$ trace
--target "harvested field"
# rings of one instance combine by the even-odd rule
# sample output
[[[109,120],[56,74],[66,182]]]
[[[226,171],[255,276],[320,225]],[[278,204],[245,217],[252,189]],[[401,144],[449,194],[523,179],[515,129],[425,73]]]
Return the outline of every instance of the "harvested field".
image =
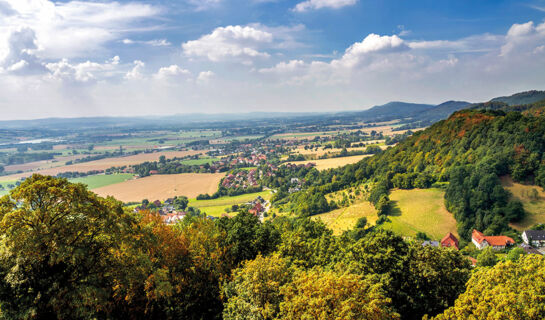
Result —
[[[54,167],[63,166],[66,161],[78,159],[85,157],[87,155],[74,155],[72,156],[59,156],[54,159],[50,160],[45,160],[30,162],[22,164],[12,165],[5,166],[5,170],[8,172],[17,171],[28,171],[41,169],[45,169]]]
[[[125,166],[138,164],[147,161],[157,161],[162,154],[167,158],[181,157],[189,155],[202,154],[207,150],[203,150],[195,151],[191,150],[189,151],[171,151],[148,153],[144,153],[130,156],[109,158],[93,161],[64,166],[33,171],[1,177],[1,181],[8,180],[17,180],[21,178],[30,176],[34,173],[38,173],[44,175],[50,175],[54,176],[63,172],[86,172],[94,170],[104,170],[116,166]]]
[[[370,202],[366,201],[361,201],[348,207],[338,209],[325,213],[313,216],[313,219],[321,219],[327,226],[333,230],[334,234],[338,235],[347,230],[353,229],[359,219],[359,218],[366,217],[369,224],[374,224],[378,218],[376,210]]]
[[[368,157],[371,155],[358,155],[356,156],[352,156],[335,158],[327,159],[316,160],[302,161],[294,161],[289,163],[296,164],[300,164],[315,163],[318,170],[323,170],[340,167],[349,164],[355,163],[366,157]]]
[[[142,199],[159,200],[163,201],[168,198],[183,195],[192,198],[205,193],[212,194],[217,191],[219,182],[225,173],[206,174],[188,173],[183,174],[165,175],[155,175],[143,178],[131,180],[92,190],[100,196],[112,196],[124,202],[128,202],[141,201]]]

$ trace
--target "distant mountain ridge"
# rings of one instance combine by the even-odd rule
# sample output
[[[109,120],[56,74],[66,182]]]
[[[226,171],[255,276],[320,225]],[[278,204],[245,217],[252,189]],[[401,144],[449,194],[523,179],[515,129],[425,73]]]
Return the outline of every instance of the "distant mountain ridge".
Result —
[[[502,102],[510,106],[519,105],[531,104],[541,100],[545,100],[545,91],[531,90],[532,91],[527,91],[514,94],[510,96],[497,97],[490,100],[489,102]]]

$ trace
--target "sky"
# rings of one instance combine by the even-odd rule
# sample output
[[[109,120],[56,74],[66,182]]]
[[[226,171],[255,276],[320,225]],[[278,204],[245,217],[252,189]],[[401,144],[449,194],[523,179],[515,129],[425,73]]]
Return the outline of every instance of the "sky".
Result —
[[[144,116],[193,113],[284,112],[311,112],[360,110],[391,101],[439,103],[449,100],[480,102],[498,96],[534,89],[545,89],[545,0],[512,1],[502,0],[396,0],[166,0],[144,1],[132,0],[98,1],[0,0],[0,120],[54,117],[120,116]]]

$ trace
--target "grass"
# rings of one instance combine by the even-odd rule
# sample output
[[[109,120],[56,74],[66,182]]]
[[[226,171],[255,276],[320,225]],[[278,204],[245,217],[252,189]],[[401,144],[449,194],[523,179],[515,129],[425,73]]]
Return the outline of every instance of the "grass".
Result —
[[[189,165],[199,165],[210,164],[214,162],[219,161],[219,158],[199,158],[201,159],[197,159],[185,160],[181,161],[182,164]]]
[[[511,224],[512,227],[519,231],[523,231],[536,224],[545,223],[545,193],[541,187],[533,185],[525,185],[513,182],[511,178],[506,176],[501,178],[503,187],[511,192],[513,199],[521,201],[526,212],[526,217],[520,222]],[[535,191],[537,194],[537,198],[530,195]]]
[[[194,207],[198,208],[202,211],[207,213],[207,215],[217,216],[218,217],[225,213],[225,209],[231,207],[232,205],[245,203],[255,199],[258,196],[260,196],[267,200],[271,198],[271,194],[270,191],[263,191],[261,192],[245,194],[231,197],[221,197],[216,199],[206,200],[202,200],[190,199],[188,205]]]
[[[444,191],[439,189],[414,189],[410,190],[395,190],[391,192],[390,197],[393,204],[389,218],[390,222],[385,223],[383,227],[394,231],[405,236],[415,236],[417,232],[424,232],[433,239],[440,240],[446,233],[451,232],[457,236],[456,226],[456,222],[452,214],[447,211],[444,204]]]
[[[9,193],[10,191],[10,189],[8,189],[8,185],[10,184],[15,185],[16,181],[2,181],[0,184],[3,188],[3,190],[0,190],[0,196],[3,196]]]
[[[68,181],[75,183],[82,183],[87,185],[88,189],[94,189],[114,184],[123,182],[131,179],[135,176],[132,174],[112,174],[110,175],[95,175],[84,177],[71,179]]]
[[[313,216],[314,219],[321,219],[327,226],[333,230],[334,234],[338,235],[342,233],[343,231],[352,229],[355,225],[359,218],[363,217],[367,218],[368,223],[374,224],[378,217],[374,208],[368,201],[360,201],[348,207],[337,209],[329,212]]]
[[[326,159],[315,160],[295,161],[289,163],[300,165],[298,164],[315,163],[316,165],[316,169],[321,170],[325,170],[327,169],[340,167],[349,164],[355,163],[366,157],[368,157],[371,155],[359,155],[355,156],[351,156],[334,158]]]

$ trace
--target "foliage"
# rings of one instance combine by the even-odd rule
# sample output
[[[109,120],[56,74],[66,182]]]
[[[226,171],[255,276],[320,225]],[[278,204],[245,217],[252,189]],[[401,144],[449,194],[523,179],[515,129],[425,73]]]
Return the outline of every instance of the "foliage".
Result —
[[[498,261],[498,259],[492,247],[488,246],[482,250],[481,251],[477,257],[477,265],[479,266],[490,267],[495,265]]]
[[[450,319],[516,319],[535,320],[545,318],[545,304],[542,299],[545,294],[545,259],[538,255],[528,255],[515,262],[502,262],[491,268],[483,268],[476,271],[468,282],[466,291],[456,301],[454,306],[448,309],[442,314],[436,317],[437,320]]]

